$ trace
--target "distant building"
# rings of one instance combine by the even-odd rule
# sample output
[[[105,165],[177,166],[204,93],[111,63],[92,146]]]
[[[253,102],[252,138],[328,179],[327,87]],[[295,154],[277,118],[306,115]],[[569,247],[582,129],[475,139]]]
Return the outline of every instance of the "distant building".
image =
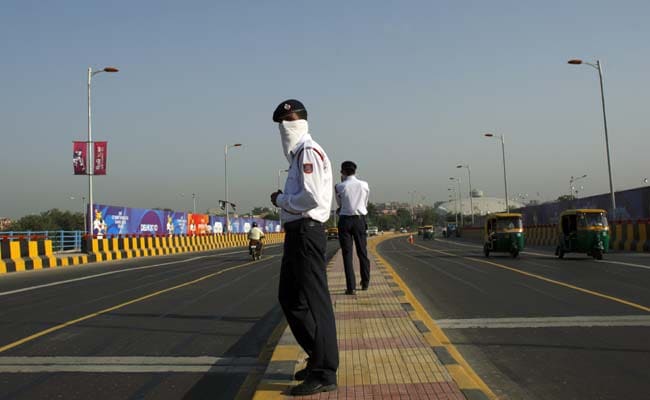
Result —
[[[496,197],[484,197],[483,192],[475,188],[472,192],[472,197],[471,202],[467,196],[463,197],[460,203],[457,199],[448,201],[440,204],[439,208],[451,213],[461,213],[461,209],[463,215],[484,215],[499,212],[505,212],[506,208],[505,199]],[[509,199],[509,207],[511,210],[525,206],[522,202],[513,199]]]

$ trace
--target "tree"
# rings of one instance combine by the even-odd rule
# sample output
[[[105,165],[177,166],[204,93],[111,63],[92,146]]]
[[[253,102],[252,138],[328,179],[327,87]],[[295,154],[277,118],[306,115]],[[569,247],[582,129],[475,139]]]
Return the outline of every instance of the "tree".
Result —
[[[576,197],[575,196],[571,194],[572,195],[562,195],[557,198],[558,201],[571,201],[576,199]]]
[[[62,211],[57,209],[52,209],[39,214],[27,215],[12,223],[6,230],[19,231],[42,231],[65,230],[83,230],[84,222],[84,218],[83,213],[66,211]]]
[[[279,215],[277,212],[273,211],[271,212],[269,212],[263,216],[264,219],[273,220],[279,220]]]
[[[272,212],[274,211],[267,207],[255,207],[254,209],[253,207],[252,213],[255,215],[260,215],[267,214]]]

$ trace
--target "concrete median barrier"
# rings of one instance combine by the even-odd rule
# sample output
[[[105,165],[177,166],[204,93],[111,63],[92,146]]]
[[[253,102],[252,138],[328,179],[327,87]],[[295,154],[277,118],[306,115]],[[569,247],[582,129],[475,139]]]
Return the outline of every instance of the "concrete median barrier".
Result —
[[[247,247],[248,243],[247,234],[220,234],[216,235],[178,236],[140,236],[130,235],[105,238],[84,238],[82,245],[83,254],[53,255],[52,241],[33,237],[12,239],[0,237],[0,274],[50,268],[78,265],[95,262],[166,255],[182,253],[210,251],[225,248]],[[264,242],[267,245],[282,243],[284,239],[284,233],[267,233]]]
[[[650,251],[650,238],[647,236],[650,231],[650,220],[623,220],[623,221],[610,221],[610,246],[611,250],[638,252],[646,252]],[[556,224],[543,224],[539,225],[525,226],[526,245],[531,246],[555,247],[558,241],[557,237],[558,233]],[[461,237],[481,244],[483,240],[482,228],[476,227],[464,227],[461,232]]]

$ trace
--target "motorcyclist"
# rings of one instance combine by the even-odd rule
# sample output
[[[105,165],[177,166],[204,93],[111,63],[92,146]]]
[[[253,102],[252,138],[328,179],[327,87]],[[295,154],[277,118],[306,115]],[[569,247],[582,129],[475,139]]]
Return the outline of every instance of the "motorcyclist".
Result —
[[[261,254],[261,249],[262,251],[263,244],[262,240],[265,236],[264,232],[259,228],[257,222],[253,222],[252,227],[248,234],[249,243],[249,247],[252,245],[256,245],[258,255]]]

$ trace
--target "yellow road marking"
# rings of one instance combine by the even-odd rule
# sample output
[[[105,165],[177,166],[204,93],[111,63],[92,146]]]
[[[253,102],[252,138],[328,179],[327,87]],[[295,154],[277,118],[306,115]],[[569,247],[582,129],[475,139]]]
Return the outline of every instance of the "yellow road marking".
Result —
[[[184,283],[154,292],[102,310],[80,317],[41,331],[3,346],[0,349],[1,353],[46,335],[50,333],[55,332],[64,328],[78,323],[127,306],[181,288],[192,285],[205,280],[222,274],[226,272],[252,265],[262,261],[258,260],[238,265],[221,270]],[[271,257],[275,257],[275,254],[264,259],[267,260]]]
[[[440,250],[433,249],[428,247],[417,244],[414,245],[429,251],[437,252],[441,254],[448,255],[475,261],[511,271],[540,280],[575,290],[581,292],[629,306],[643,311],[650,312],[650,307],[645,306],[629,301],[620,298],[584,288],[560,281],[552,279],[536,274],[524,271],[501,264],[493,262],[472,257],[462,256],[452,253]]]
[[[274,353],[274,349],[281,337],[284,331],[287,327],[287,323],[284,320],[277,325],[267,341],[258,358],[258,362],[261,364],[267,365],[271,360]],[[252,399],[266,371],[256,371],[249,374],[240,387],[239,391],[234,398],[236,400],[245,400]]]
[[[392,276],[394,280],[405,294],[405,298],[410,302],[420,320],[430,329],[431,333],[437,341],[443,344],[447,350],[464,370],[464,375],[457,366],[449,369],[450,365],[445,366],[452,376],[460,389],[480,388],[490,399],[497,399],[497,397],[487,385],[472,368],[434,320],[413,294],[407,285],[401,278],[391,264],[378,253],[376,246],[380,242],[391,238],[381,238],[369,243],[369,247],[372,254],[384,264]]]

